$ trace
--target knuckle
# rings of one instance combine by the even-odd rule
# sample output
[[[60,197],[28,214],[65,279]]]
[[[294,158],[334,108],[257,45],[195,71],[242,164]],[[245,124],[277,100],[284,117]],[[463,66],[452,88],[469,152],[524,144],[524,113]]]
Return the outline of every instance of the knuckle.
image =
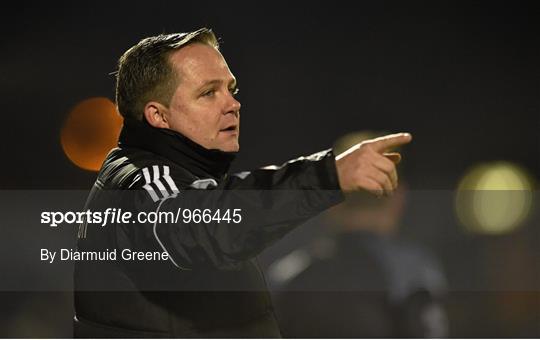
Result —
[[[378,172],[376,176],[377,176],[377,179],[379,183],[386,183],[388,180],[388,176],[385,174],[381,172]]]
[[[395,170],[395,166],[394,162],[393,162],[387,158],[385,156],[384,158],[384,162],[389,170],[389,171],[393,171]]]
[[[373,147],[371,143],[364,143],[360,145],[360,151],[368,152],[372,152],[374,151]]]

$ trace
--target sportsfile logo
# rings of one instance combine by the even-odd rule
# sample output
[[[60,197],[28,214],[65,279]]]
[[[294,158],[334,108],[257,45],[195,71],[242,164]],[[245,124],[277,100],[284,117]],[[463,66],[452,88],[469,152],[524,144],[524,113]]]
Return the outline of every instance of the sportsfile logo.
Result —
[[[83,224],[81,223],[99,224],[103,227],[109,223],[131,223],[132,212],[122,211],[122,209],[108,208],[104,212],[98,211],[92,211],[88,210],[83,212],[76,212],[70,211],[64,212],[54,211],[41,213],[41,224],[46,224],[52,227],[56,227],[59,225],[64,223],[69,224]]]

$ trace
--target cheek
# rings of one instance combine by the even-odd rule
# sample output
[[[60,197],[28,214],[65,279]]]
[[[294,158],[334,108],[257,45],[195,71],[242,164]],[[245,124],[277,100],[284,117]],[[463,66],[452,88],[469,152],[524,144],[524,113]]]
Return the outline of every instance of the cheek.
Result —
[[[177,100],[174,106],[171,103],[171,107],[174,107],[174,112],[171,121],[171,128],[203,144],[216,140],[219,136],[219,132],[221,115],[219,109],[212,107],[212,105],[201,105],[198,103],[191,102],[186,104],[187,100]]]
[[[193,117],[196,122],[197,128],[206,135],[210,137],[215,137],[219,131],[220,123],[220,117],[221,115],[217,113],[213,110],[206,108],[200,108],[199,110],[195,110]]]
[[[187,116],[189,120],[188,125],[191,130],[198,135],[210,140],[212,140],[216,138],[219,132],[220,122],[220,116],[208,111],[203,109],[197,110],[191,110]]]

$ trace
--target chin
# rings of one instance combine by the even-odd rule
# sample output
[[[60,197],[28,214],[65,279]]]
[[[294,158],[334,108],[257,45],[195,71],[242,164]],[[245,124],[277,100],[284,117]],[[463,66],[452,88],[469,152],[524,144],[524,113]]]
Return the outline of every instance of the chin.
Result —
[[[240,148],[238,142],[234,142],[236,143],[228,143],[225,145],[221,145],[218,149],[224,152],[238,152]]]
[[[238,144],[234,146],[228,146],[223,148],[219,148],[222,150],[220,151],[229,152],[238,152],[239,150],[240,149]]]

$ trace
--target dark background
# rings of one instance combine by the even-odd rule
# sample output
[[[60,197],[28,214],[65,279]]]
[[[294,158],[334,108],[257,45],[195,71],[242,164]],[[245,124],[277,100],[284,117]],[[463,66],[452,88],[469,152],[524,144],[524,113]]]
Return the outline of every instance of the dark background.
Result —
[[[68,112],[82,99],[100,96],[114,99],[114,77],[108,74],[115,71],[118,57],[141,38],[154,34],[192,30],[204,26],[211,27],[222,40],[222,51],[239,83],[242,108],[241,152],[233,168],[239,170],[275,163],[330,147],[334,140],[346,132],[367,129],[412,133],[415,141],[405,149],[401,172],[413,191],[453,191],[465,170],[477,163],[500,160],[512,161],[524,167],[537,179],[540,172],[538,127],[540,122],[540,65],[539,12],[534,2],[505,1],[433,2],[410,2],[366,1],[353,5],[335,2],[297,4],[281,2],[260,3],[163,1],[112,3],[92,1],[81,3],[13,3],[1,13],[0,91],[2,102],[0,189],[88,189],[97,174],[79,169],[66,158],[60,145],[60,130]],[[512,251],[517,239],[534,253],[523,255],[528,264],[522,272],[533,272],[538,284],[538,225],[533,223],[519,233],[497,238],[485,238],[461,234],[450,206],[442,214],[413,207],[407,221],[410,225],[409,236],[424,242],[442,258],[451,280],[475,271],[475,267],[489,266]],[[487,336],[540,336],[540,298],[529,290],[515,292],[511,284],[502,290],[515,297],[503,298],[479,294],[463,297],[467,292],[456,292],[450,306],[455,320],[451,335],[462,337]],[[498,319],[489,312],[504,303],[525,309],[529,319],[518,317]],[[13,325],[13,316],[25,311],[15,293],[3,293],[9,302],[4,313],[11,315],[6,324]],[[486,263],[479,253],[492,254],[489,249],[497,249]],[[474,261],[454,254],[464,250]],[[70,307],[68,296],[59,306]],[[65,308],[55,316],[68,314]]]

